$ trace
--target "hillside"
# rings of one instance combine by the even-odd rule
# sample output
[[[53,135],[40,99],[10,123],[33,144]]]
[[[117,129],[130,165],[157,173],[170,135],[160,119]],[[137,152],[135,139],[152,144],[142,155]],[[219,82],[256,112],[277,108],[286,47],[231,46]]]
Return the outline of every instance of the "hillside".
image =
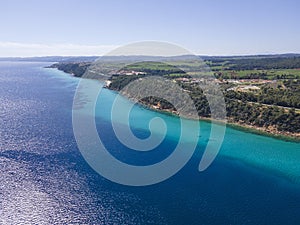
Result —
[[[211,69],[215,78],[215,82],[219,84],[224,94],[226,104],[227,118],[229,122],[263,131],[277,135],[285,135],[300,138],[300,56],[296,55],[271,55],[273,56],[231,57],[206,57],[205,62]],[[209,118],[211,114],[208,102],[203,92],[199,87],[200,80],[191,75],[185,71],[192,71],[196,67],[195,62],[187,58],[178,59],[165,63],[145,62],[130,64],[110,75],[108,88],[118,91],[122,90],[125,86],[134,80],[138,79],[142,79],[148,76],[160,76],[173,81],[185,90],[191,96],[197,109],[199,117],[204,118]],[[90,62],[75,62],[71,63],[60,63],[50,66],[58,69],[78,77],[82,76],[91,64]],[[165,100],[149,96],[151,97],[141,99],[141,103],[153,109],[176,113],[175,107]],[[117,62],[113,60],[106,62],[107,68]],[[128,96],[126,97],[139,99],[137,94],[137,96]],[[138,89],[137,93],[144,91]],[[94,79],[98,79],[95,75]],[[177,65],[180,65],[180,70]]]

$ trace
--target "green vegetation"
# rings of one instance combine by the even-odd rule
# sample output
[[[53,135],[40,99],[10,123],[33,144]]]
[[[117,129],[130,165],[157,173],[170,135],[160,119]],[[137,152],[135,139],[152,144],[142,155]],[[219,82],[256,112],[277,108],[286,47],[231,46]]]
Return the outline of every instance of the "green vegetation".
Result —
[[[262,70],[281,69],[296,69],[300,68],[300,57],[281,57],[275,56],[277,57],[273,57],[259,58],[260,57],[254,58],[250,58],[234,59],[228,60],[225,64],[225,66],[228,65],[228,70],[247,70],[258,69]]]
[[[240,71],[233,70],[229,70],[225,69],[225,71],[223,68],[215,69],[213,66],[215,76],[218,78],[227,79],[266,79],[270,80],[281,79],[300,79],[300,69],[281,69],[261,70],[238,70]]]
[[[225,96],[230,99],[240,100],[244,102],[255,102],[269,105],[273,105],[286,107],[290,107],[300,109],[300,80],[281,80],[283,81],[270,84],[261,85],[261,89],[257,91],[242,92],[230,90],[225,92]]]
[[[278,55],[280,56],[243,57],[227,58],[229,57],[219,58],[213,58],[207,61],[206,61],[211,68],[217,78],[230,79],[300,79],[300,57],[297,55]]]
[[[201,77],[206,74],[214,74],[224,94],[228,120],[231,122],[254,127],[259,127],[263,130],[273,133],[300,137],[300,57],[285,55],[283,56],[223,57],[206,57],[205,62],[212,70],[212,72],[207,71],[203,73]],[[110,77],[110,84],[108,88],[118,91],[122,90],[126,85],[137,79],[142,79],[149,76],[158,76],[166,78],[174,83],[178,84],[183,90],[189,94],[192,99],[200,117],[210,117],[211,114],[208,102],[199,85],[192,77],[198,74],[197,69],[199,66],[199,62],[191,59],[183,60],[169,60],[164,63],[153,62],[153,61],[130,64],[124,63],[122,69],[114,72]],[[61,63],[51,66],[80,77],[90,64],[88,63]],[[152,96],[140,100],[141,103],[162,110],[170,112],[176,112],[175,107],[165,100]],[[111,61],[113,62],[105,62],[102,67],[110,70],[118,64],[117,68],[120,68],[120,62]],[[134,96],[127,97],[139,99],[139,95]],[[136,94],[146,90],[135,90]],[[176,98],[177,93],[169,93]]]
[[[56,68],[59,70],[63,71],[67,73],[72,74],[77,77],[82,77],[85,72],[87,69],[91,64],[92,63],[86,62],[73,62],[75,63],[69,62],[65,62],[67,63],[56,63],[50,66],[49,68]]]

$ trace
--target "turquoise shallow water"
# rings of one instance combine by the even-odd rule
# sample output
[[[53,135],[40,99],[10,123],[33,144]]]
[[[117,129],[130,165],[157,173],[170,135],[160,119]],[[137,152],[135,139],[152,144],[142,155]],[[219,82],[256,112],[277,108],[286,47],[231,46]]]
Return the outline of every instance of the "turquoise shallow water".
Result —
[[[203,172],[198,172],[198,165],[209,137],[210,124],[205,121],[200,124],[200,138],[195,152],[191,159],[176,175],[161,183],[145,187],[132,187],[113,183],[94,172],[84,160],[77,147],[72,128],[72,101],[79,80],[59,71],[42,68],[52,63],[32,63],[0,62],[0,69],[0,187],[0,224],[300,224],[300,199],[299,170],[300,154],[299,143],[288,142],[227,128],[223,145],[216,159],[208,169]],[[176,145],[180,131],[178,118],[165,115],[136,106],[132,110],[130,120],[132,132],[142,139],[149,136],[148,124],[151,119],[158,116],[164,120],[168,128],[166,138],[155,150],[141,153],[124,147],[116,138],[112,129],[110,115],[110,106],[117,93],[104,89],[97,103],[96,114],[97,129],[106,146],[111,148],[111,154],[122,161],[135,165],[147,165],[158,162],[169,156]],[[184,141],[189,142],[188,134]],[[115,120],[122,125],[124,121]],[[129,104],[127,100],[123,99],[125,104]]]
[[[224,140],[221,148],[219,152],[219,157],[224,157],[236,160],[250,165],[253,167],[265,170],[278,176],[285,178],[294,183],[300,183],[300,144],[296,142],[285,141],[270,137],[242,131],[227,126]],[[150,120],[156,117],[162,118],[165,122],[168,128],[167,137],[176,141],[180,134],[180,123],[179,118],[163,114],[146,109],[141,106],[137,105],[133,107],[131,112],[130,125],[136,129],[141,129],[145,132],[149,132],[148,126]],[[110,122],[111,110],[111,105],[118,93],[104,89],[103,88],[98,103],[96,115]],[[200,131],[199,144],[203,147],[198,147],[198,151],[202,152],[209,138],[211,126],[210,122],[200,121]],[[183,141],[194,141],[194,132],[197,122],[189,120],[190,133],[184,137]],[[125,98],[122,97],[124,104],[129,104],[129,101]],[[154,132],[161,135],[161,131],[158,127]],[[121,119],[118,123],[125,123]]]
[[[298,183],[300,182],[300,170],[299,159],[300,145],[299,143],[287,142],[268,137],[247,133],[242,132],[229,128],[226,133],[226,137],[220,154],[229,157],[248,163],[253,166],[264,169],[269,170],[277,175],[283,176],[289,179],[290,181]],[[244,138],[245,134],[248,138]]]

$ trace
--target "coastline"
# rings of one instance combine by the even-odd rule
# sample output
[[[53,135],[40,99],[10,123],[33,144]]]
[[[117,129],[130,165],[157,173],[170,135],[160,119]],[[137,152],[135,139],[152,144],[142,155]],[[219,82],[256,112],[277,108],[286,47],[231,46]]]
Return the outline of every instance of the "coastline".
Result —
[[[224,124],[227,126],[241,131],[259,135],[261,135],[285,141],[300,143],[300,134],[296,133],[296,134],[288,132],[283,132],[272,129],[250,125],[242,123],[233,122],[230,118],[226,121],[228,122],[212,119],[213,118],[203,117],[196,118],[188,117],[183,117],[183,118],[191,120],[200,121],[204,121],[210,123],[212,122]],[[138,103],[141,107],[170,116],[179,117],[179,115],[172,111],[167,109],[160,109],[149,104],[147,104],[143,102],[138,101]],[[137,100],[133,98],[125,95],[121,95],[123,96],[130,100]],[[115,92],[120,93],[119,91],[107,88],[108,89]]]
[[[188,117],[183,117],[186,119],[194,120],[203,121],[211,123],[213,121],[217,123],[225,123],[226,126],[231,127],[238,130],[254,134],[261,135],[285,141],[300,143],[300,133],[294,133],[283,131],[278,131],[275,129],[270,129],[266,127],[260,127],[247,124],[244,123],[234,122],[229,118],[227,122],[211,119],[213,118],[203,117],[194,118]],[[146,102],[137,101],[140,106],[150,110],[165,114],[169,116],[172,116],[179,117],[177,113],[167,109],[160,109],[152,105],[145,103]],[[104,88],[120,93],[118,90],[112,89],[104,85]],[[122,95],[125,97],[130,100],[137,100],[127,95]],[[73,77],[78,77],[74,75],[74,74],[63,71],[63,72],[68,74]],[[55,68],[50,67],[50,68],[55,69],[62,71],[61,69]]]
[[[295,135],[291,135],[287,134],[284,132],[273,132],[273,133],[267,130],[266,128],[262,127],[256,127],[251,125],[243,124],[228,122],[227,125],[228,126],[241,131],[259,135],[267,136],[268,137],[275,138],[280,140],[298,143],[300,143],[300,136]]]

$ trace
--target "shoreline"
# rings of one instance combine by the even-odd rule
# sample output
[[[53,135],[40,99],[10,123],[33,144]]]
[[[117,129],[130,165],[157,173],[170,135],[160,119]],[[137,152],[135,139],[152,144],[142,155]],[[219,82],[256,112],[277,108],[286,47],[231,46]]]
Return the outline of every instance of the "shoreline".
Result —
[[[213,121],[217,123],[222,123],[229,127],[242,131],[254,134],[261,135],[285,141],[300,143],[300,134],[298,133],[293,133],[282,131],[278,131],[273,129],[271,130],[265,127],[261,127],[250,125],[244,123],[232,122],[229,117],[229,121],[224,122],[205,117],[192,118],[190,117],[183,117],[184,119],[203,121],[211,123]],[[141,107],[157,112],[165,114],[165,115],[179,117],[178,114],[167,109],[161,109],[157,108],[152,105],[138,101],[137,102]],[[121,93],[117,90],[111,89],[108,87],[103,87],[111,91],[112,91],[119,93]],[[133,98],[126,95],[121,95],[127,98],[129,100],[137,100]],[[75,74],[68,73],[66,73],[73,77],[77,77],[73,75]],[[62,71],[62,70],[55,68],[56,69],[60,71]]]
[[[192,118],[190,117],[184,117],[182,118],[197,121],[202,121],[210,123],[212,122],[224,124],[229,127],[245,132],[260,135],[277,139],[291,142],[300,143],[300,134],[296,133],[296,134],[291,133],[272,130],[269,129],[265,127],[259,127],[242,123],[239,123],[231,121],[229,117],[226,122],[224,121],[216,120],[211,118],[205,117]],[[177,117],[179,117],[179,115],[167,109],[161,109],[157,108],[150,104],[142,103],[144,102],[137,101],[137,104],[146,109],[160,113],[170,116]],[[135,99],[125,95],[121,95],[127,98],[129,100],[137,100]],[[112,89],[106,88],[109,90],[114,91],[118,93],[120,93],[119,91]]]
[[[295,135],[291,135],[280,133],[279,132],[273,133],[269,131],[265,128],[261,127],[255,127],[251,125],[235,123],[230,122],[226,124],[230,127],[241,131],[250,133],[264,136],[274,138],[279,140],[292,142],[299,143],[300,143],[300,137]]]

